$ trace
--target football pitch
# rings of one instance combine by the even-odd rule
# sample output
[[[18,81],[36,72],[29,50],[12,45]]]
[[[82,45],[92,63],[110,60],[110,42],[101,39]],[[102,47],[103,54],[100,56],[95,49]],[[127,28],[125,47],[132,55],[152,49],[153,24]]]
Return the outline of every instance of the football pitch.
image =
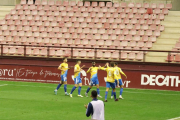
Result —
[[[73,94],[73,98],[64,95],[64,90],[63,86],[58,90],[58,94],[54,96],[54,90],[58,84],[33,83],[29,82],[20,82],[4,81],[0,81],[0,120],[86,120],[90,119],[85,116],[86,110],[83,105],[91,101],[91,97],[85,97],[81,98],[77,97],[77,88]],[[105,105],[105,119],[108,120],[166,120],[180,117],[180,92],[174,91],[165,91],[151,90],[129,89],[125,88],[123,94],[124,99],[116,102],[110,98],[110,91],[108,94],[108,101]],[[105,91],[105,87],[100,87],[101,96],[104,96],[100,100],[104,100]],[[88,87],[83,85],[81,93],[84,96],[85,91]],[[74,85],[68,85],[68,93]],[[117,96],[119,96],[119,87],[117,91]],[[97,90],[94,86],[92,90]],[[177,118],[173,120],[178,120]],[[90,90],[89,95],[90,95]]]

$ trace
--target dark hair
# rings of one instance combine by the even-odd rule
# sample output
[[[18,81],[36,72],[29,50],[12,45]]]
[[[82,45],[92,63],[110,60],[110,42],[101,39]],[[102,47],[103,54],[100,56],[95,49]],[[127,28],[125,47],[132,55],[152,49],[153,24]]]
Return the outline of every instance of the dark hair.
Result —
[[[95,63],[93,60],[92,64]]]
[[[65,56],[62,60],[64,61],[64,60],[68,58],[66,57]]]
[[[116,62],[113,64],[118,65],[118,63]]]
[[[97,96],[97,91],[93,90],[91,93],[91,96],[94,98],[98,97]]]
[[[76,64],[77,63],[82,60],[76,60]]]
[[[114,62],[110,62],[110,66],[113,67],[114,67]]]

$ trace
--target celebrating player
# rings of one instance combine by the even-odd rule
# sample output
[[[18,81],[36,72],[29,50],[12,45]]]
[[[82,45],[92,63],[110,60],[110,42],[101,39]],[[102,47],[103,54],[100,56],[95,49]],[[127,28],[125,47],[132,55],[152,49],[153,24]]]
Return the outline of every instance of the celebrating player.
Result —
[[[123,99],[122,96],[123,88],[123,84],[121,76],[121,74],[125,76],[127,80],[127,77],[123,71],[121,70],[122,69],[117,66],[118,65],[116,61],[115,65],[114,69],[115,67],[115,72],[117,76],[117,79],[115,80],[116,86],[120,86],[120,93],[119,98],[122,99]],[[113,99],[113,90],[111,94],[111,99]]]
[[[71,98],[72,96],[73,91],[77,88],[78,84],[79,85],[78,92],[78,97],[84,97],[80,94],[81,92],[82,82],[80,74],[82,74],[80,72],[85,65],[84,65],[80,68],[81,61],[79,60],[77,60],[77,63],[74,68],[74,83],[75,85],[72,89],[70,95]]]
[[[90,79],[91,77],[90,81],[90,85],[86,91],[85,94],[86,97],[88,97],[88,93],[93,86],[95,84],[97,88],[98,97],[102,98],[100,95],[99,87],[99,83],[97,73],[99,69],[102,69],[98,67],[96,67],[96,63],[94,62],[92,62],[92,67],[89,68],[87,72],[88,74],[90,71],[91,76]]]
[[[118,99],[116,99],[115,83],[115,79],[117,79],[117,78],[114,67],[114,62],[111,62],[110,65],[111,67],[108,66],[108,64],[106,64],[107,68],[101,68],[107,71],[106,86],[105,98],[105,102],[107,102],[107,97],[110,86],[113,90],[113,93],[115,101],[118,101]]]
[[[68,68],[69,70],[67,62],[67,58],[63,58],[63,64],[62,62],[58,68],[60,71],[61,69],[61,80],[57,87],[54,91],[54,92],[57,96],[57,92],[59,88],[60,88],[63,83],[64,85],[64,87],[65,95],[69,95],[67,92],[67,78]]]

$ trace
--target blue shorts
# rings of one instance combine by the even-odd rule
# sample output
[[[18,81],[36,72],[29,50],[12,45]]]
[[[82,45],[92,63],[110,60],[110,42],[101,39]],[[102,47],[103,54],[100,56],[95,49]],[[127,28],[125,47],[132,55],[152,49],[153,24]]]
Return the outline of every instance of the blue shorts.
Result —
[[[83,82],[82,81],[81,78],[74,78],[74,84],[78,84]]]
[[[63,75],[61,75],[61,81],[63,82],[67,81],[67,76]]]
[[[113,83],[109,82],[106,82],[106,88],[110,88],[110,86],[113,90],[115,87],[115,82]]]
[[[122,79],[118,79],[119,81],[119,86],[123,85]],[[115,78],[115,84],[117,87],[117,80]]]
[[[91,78],[90,83],[91,86],[99,84],[98,78]]]

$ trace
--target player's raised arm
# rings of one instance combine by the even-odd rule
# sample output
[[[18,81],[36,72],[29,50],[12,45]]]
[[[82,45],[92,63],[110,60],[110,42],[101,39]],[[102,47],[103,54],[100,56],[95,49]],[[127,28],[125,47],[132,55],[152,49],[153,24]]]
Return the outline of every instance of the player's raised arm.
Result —
[[[65,71],[67,70],[62,69],[61,63],[58,68],[58,70]]]
[[[120,69],[120,73],[126,77],[127,80],[127,77],[125,73]]]
[[[98,69],[101,70],[106,70],[106,68],[105,67],[101,67],[100,64]]]
[[[91,71],[92,67],[90,67],[87,72],[88,73]]]

